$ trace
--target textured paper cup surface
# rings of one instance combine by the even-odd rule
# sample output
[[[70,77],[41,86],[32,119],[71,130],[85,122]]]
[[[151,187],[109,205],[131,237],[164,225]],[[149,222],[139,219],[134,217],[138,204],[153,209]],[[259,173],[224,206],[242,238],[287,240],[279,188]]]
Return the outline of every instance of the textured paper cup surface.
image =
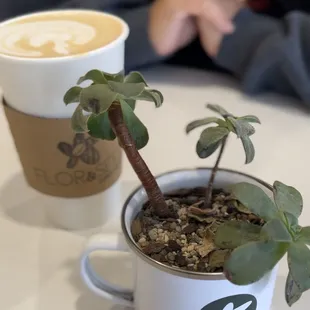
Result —
[[[21,162],[23,167],[25,176],[30,186],[43,193],[53,196],[70,198],[71,197],[83,197],[95,194],[104,191],[115,183],[119,178],[121,173],[122,159],[122,152],[117,141],[104,141],[95,139],[86,134],[74,133],[71,128],[71,120],[66,118],[58,119],[52,119],[33,116],[17,111],[4,103],[4,109],[16,147]]]

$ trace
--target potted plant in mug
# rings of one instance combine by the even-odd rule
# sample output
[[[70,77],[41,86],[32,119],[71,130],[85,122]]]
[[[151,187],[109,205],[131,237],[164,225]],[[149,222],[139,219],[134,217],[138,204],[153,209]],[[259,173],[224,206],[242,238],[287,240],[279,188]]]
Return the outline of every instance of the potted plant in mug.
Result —
[[[134,295],[131,291],[119,288],[98,278],[90,268],[88,256],[95,249],[122,250],[119,240],[110,235],[93,237],[84,252],[81,261],[82,274],[85,282],[93,291],[104,297],[137,309],[164,310],[172,309],[223,310],[233,309],[264,310],[270,309],[277,263],[288,252],[289,271],[285,295],[289,306],[298,300],[303,292],[309,289],[309,251],[306,244],[310,243],[310,228],[298,226],[298,221],[302,208],[302,198],[298,191],[280,182],[275,182],[273,187],[251,176],[230,170],[219,169],[219,163],[225,147],[228,135],[232,133],[241,139],[246,155],[246,164],[254,159],[254,148],[250,138],[255,131],[251,123],[260,123],[256,116],[236,117],[217,105],[208,105],[208,108],[220,114],[222,118],[208,118],[190,123],[187,127],[187,133],[202,125],[216,124],[202,132],[196,147],[197,154],[202,158],[210,157],[216,150],[220,149],[214,169],[187,169],[168,173],[154,178],[138,151],[148,143],[147,129],[134,113],[136,100],[154,101],[156,107],[162,106],[163,96],[159,91],[150,89],[140,73],[133,72],[126,76],[122,74],[110,74],[93,69],[80,79],[79,83],[90,79],[91,85],[84,88],[75,86],[67,92],[64,99],[67,104],[79,102],[72,119],[74,131],[88,132],[94,138],[112,140],[117,138],[142,184],[126,201],[122,215],[122,228],[126,244],[136,256],[136,287]]]

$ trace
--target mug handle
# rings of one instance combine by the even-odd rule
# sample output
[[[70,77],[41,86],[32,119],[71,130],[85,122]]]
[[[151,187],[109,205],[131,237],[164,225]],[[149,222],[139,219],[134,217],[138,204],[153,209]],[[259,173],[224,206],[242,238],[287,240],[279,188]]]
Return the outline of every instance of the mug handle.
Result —
[[[118,304],[129,307],[134,307],[133,299],[133,291],[128,289],[121,288],[108,282],[102,278],[97,274],[95,272],[91,266],[89,256],[92,253],[99,250],[109,251],[113,251],[128,252],[128,249],[124,241],[124,239],[121,233],[116,234],[109,234],[95,235],[89,239],[83,252],[80,260],[80,264],[81,276],[83,280],[87,287],[97,295]]]

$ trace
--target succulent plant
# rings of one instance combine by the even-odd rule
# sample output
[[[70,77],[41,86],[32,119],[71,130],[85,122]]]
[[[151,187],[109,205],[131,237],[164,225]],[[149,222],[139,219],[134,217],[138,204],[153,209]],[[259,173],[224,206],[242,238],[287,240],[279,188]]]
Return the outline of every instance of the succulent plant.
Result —
[[[169,210],[167,206],[163,195],[154,177],[138,151],[148,144],[149,137],[147,129],[134,112],[137,100],[149,101],[155,103],[155,107],[160,107],[163,102],[163,96],[159,91],[149,88],[147,83],[142,75],[138,72],[131,72],[125,77],[123,73],[113,74],[106,73],[99,70],[91,70],[78,80],[78,85],[86,81],[91,81],[90,85],[86,87],[74,86],[67,91],[64,97],[65,104],[79,103],[72,117],[72,127],[75,132],[87,132],[92,137],[105,140],[113,140],[117,138],[127,157],[130,163],[144,187],[148,196],[150,202],[158,216],[165,217],[169,215]]]
[[[259,280],[272,270],[286,253],[288,262],[289,271],[286,283],[285,292],[285,297],[288,305],[291,306],[300,299],[301,295],[310,288],[310,250],[307,245],[310,245],[310,227],[301,227],[297,221],[300,216],[303,208],[303,200],[301,194],[294,188],[277,181],[273,185],[273,200],[260,188],[255,185],[248,183],[239,183],[231,186],[231,194],[246,207],[251,212],[262,218],[266,223],[262,226],[255,225],[247,222],[237,221],[226,222],[219,227],[216,234],[215,241],[218,246],[224,249],[234,249],[229,258],[225,263],[224,268],[227,279],[233,283],[239,285],[245,285],[253,283]]]
[[[260,124],[260,120],[256,116],[250,115],[239,117],[234,116],[219,105],[207,104],[207,108],[221,115],[223,119],[215,117],[209,117],[193,121],[186,126],[186,134],[199,127],[214,124],[217,126],[208,127],[203,130],[196,145],[196,153],[201,158],[207,158],[210,156],[220,147],[220,151],[215,164],[212,170],[212,173],[207,187],[205,203],[202,208],[205,209],[209,208],[211,204],[213,185],[216,174],[218,170],[219,164],[223,154],[227,139],[230,133],[236,134],[238,138],[240,138],[242,142],[246,157],[245,163],[248,164],[252,162],[255,156],[255,150],[252,142],[250,138],[255,132],[255,128],[249,123],[256,123]],[[191,212],[195,212],[194,208]]]

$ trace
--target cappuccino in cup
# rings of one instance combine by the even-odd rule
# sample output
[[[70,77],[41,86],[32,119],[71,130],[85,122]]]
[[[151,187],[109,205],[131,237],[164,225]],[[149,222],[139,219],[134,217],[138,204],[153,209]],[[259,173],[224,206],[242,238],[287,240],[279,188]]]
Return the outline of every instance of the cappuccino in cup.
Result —
[[[88,10],[73,10],[43,11],[22,16],[0,23],[0,89],[2,93],[5,111],[26,180],[31,187],[37,190],[41,198],[40,206],[46,207],[48,216],[56,225],[69,230],[80,230],[99,227],[113,216],[119,214],[121,208],[119,179],[121,172],[122,153],[117,141],[103,141],[93,139],[86,134],[77,134],[73,132],[70,125],[72,116],[77,104],[64,105],[63,98],[68,89],[76,85],[78,79],[91,69],[97,69],[113,74],[124,70],[125,42],[129,33],[128,25],[121,19],[110,14]]]
[[[123,25],[114,17],[91,11],[80,12],[76,11],[68,11],[58,12],[53,11],[22,17],[2,24],[0,27],[0,53],[12,56],[30,58],[48,58],[63,57],[82,54],[98,49],[107,45],[116,40],[123,33]]]

